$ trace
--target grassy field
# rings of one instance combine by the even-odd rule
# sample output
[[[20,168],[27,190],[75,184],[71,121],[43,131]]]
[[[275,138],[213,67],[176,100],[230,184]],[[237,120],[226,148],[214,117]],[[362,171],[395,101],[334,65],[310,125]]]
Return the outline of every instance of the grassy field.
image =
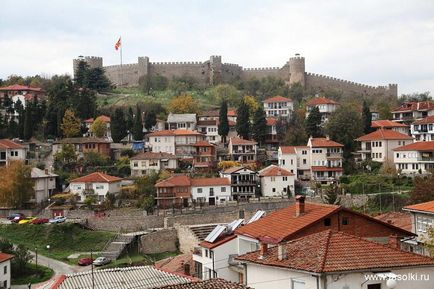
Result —
[[[39,265],[38,264],[37,268],[35,264],[28,264],[27,269],[25,274],[20,274],[20,276],[12,276],[12,280],[11,281],[12,285],[23,285],[31,283],[32,284],[40,283],[48,280],[53,276],[54,272],[53,270],[47,267]]]
[[[115,235],[112,233],[86,230],[74,224],[33,225],[22,225],[13,224],[9,225],[0,225],[0,234],[1,238],[7,239],[15,244],[21,244],[33,251],[37,248],[38,252],[43,255],[62,261],[67,261],[67,256],[74,253],[94,251],[99,251],[103,249],[105,244]],[[47,250],[47,245],[50,245],[50,251]]]

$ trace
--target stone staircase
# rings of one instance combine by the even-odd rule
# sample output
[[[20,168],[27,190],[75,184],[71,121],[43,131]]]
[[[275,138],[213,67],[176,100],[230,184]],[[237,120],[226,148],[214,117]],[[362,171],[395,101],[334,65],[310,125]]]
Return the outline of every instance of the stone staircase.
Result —
[[[109,242],[107,243],[105,247],[101,253],[101,255],[112,260],[116,260],[123,252],[128,245],[135,239],[135,235],[129,235],[119,234]]]
[[[208,225],[196,226],[191,226],[190,229],[198,240],[201,241],[203,241],[212,231],[216,226],[216,224],[212,224]]]

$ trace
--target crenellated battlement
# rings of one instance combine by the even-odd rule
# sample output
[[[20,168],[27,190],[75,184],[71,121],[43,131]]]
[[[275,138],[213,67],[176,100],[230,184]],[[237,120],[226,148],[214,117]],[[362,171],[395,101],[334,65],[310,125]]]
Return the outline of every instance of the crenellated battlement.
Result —
[[[204,62],[194,61],[190,61],[188,62],[150,62],[151,65],[200,65],[204,64]]]
[[[130,64],[114,65],[106,66],[103,68],[112,70],[115,69],[123,69],[136,67],[139,65],[136,63],[130,63]]]
[[[243,71],[268,71],[279,70],[282,68],[278,67],[262,67],[260,68],[243,68]]]

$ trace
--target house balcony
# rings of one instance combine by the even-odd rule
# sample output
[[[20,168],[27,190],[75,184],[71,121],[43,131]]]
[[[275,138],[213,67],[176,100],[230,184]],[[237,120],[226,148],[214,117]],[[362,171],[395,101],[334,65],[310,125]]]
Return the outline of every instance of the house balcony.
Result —
[[[343,157],[342,153],[332,153],[328,152],[326,155],[327,158],[341,158]]]
[[[235,150],[234,149],[233,154],[254,154],[256,153],[255,150]]]
[[[432,157],[419,157],[416,159],[420,162],[434,162],[434,156]]]

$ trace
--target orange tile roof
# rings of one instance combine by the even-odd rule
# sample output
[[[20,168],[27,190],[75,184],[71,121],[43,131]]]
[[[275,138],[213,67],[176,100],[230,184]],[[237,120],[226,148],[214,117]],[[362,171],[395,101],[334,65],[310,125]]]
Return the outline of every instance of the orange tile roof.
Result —
[[[236,235],[232,234],[233,235],[224,235],[221,237],[217,238],[217,240],[212,243],[205,241],[203,241],[198,245],[205,248],[212,249],[217,247],[232,240],[236,238]]]
[[[141,153],[131,158],[131,160],[138,160],[157,159],[176,159],[176,156],[172,154],[164,152],[144,152],[146,153]]]
[[[307,106],[314,106],[324,104],[339,104],[336,101],[329,99],[325,97],[316,97],[311,99],[307,102]]]
[[[295,147],[293,146],[281,146],[280,148],[282,153],[285,154],[296,154]]]
[[[412,223],[411,216],[409,213],[397,212],[389,212],[376,216],[375,218],[381,221],[388,223],[405,230],[410,231],[412,230]],[[434,204],[433,206],[433,211],[434,209]]]
[[[424,101],[422,102],[406,102],[404,103],[399,107],[391,111],[392,113],[396,112],[409,111],[426,110],[430,110],[434,109],[434,102],[428,101]]]
[[[341,144],[334,141],[330,140],[326,138],[313,138],[312,137],[311,142],[312,147],[342,147],[345,146]]]
[[[205,140],[201,140],[203,141],[195,142],[197,143],[193,144],[193,146],[200,147],[212,147],[216,146],[212,144]]]
[[[169,136],[186,135],[204,135],[200,133],[199,132],[186,129],[177,129],[175,130],[165,130],[153,132],[147,135],[150,136]]]
[[[194,271],[194,263],[192,255],[192,253],[188,253],[184,254],[181,254],[176,256],[170,257],[157,261],[156,261],[154,266],[159,269],[174,273],[179,273],[184,274],[184,264],[189,264],[190,266],[190,273],[192,276],[196,276],[195,272]]]
[[[0,148],[9,149],[24,149],[25,147],[20,144],[14,142],[8,139],[0,139]]]
[[[249,140],[242,139],[238,137],[234,137],[230,138],[230,141],[232,145],[256,145],[257,143],[257,142]]]
[[[33,87],[16,84],[12,85],[4,87],[0,87],[0,91],[30,91],[41,92],[43,91],[42,88],[37,87]]]
[[[416,142],[403,146],[393,149],[395,151],[434,151],[434,141],[419,141],[421,142]]]
[[[236,109],[229,109],[227,115],[229,117],[236,117],[237,115]]]
[[[231,184],[229,179],[227,178],[194,178],[196,179],[191,179],[191,185],[194,186],[226,186]]]
[[[118,182],[122,180],[122,178],[111,176],[101,172],[96,172],[71,180],[70,183],[107,183]]]
[[[274,97],[268,98],[263,101],[265,103],[282,102],[292,102],[292,100],[291,99],[280,96],[276,96]]]
[[[240,170],[245,169],[244,167],[240,166],[233,166],[235,167],[231,167],[224,170],[223,173],[230,174],[236,172]]]
[[[408,127],[408,125],[389,120],[376,120],[371,122],[371,127],[374,128],[385,128],[402,127]]]
[[[364,141],[383,140],[410,140],[414,139],[412,137],[402,133],[388,129],[379,129],[373,132],[362,136],[356,139],[358,141]]]
[[[318,166],[311,166],[312,171],[332,171],[339,172],[343,171],[343,168],[341,167],[334,167]]]
[[[293,176],[294,174],[289,171],[275,165],[271,165],[267,167],[260,171],[259,172],[259,176],[263,177],[282,176]]]
[[[282,260],[278,260],[277,256],[278,246],[269,248],[265,255],[261,259],[259,251],[252,252],[238,257],[236,259],[264,265],[318,273],[324,273],[363,270],[373,271],[371,269],[410,267],[414,267],[428,265],[434,266],[434,259],[429,257],[407,252],[360,238],[343,232],[338,232],[330,230],[312,234],[283,244],[288,257]]]
[[[13,258],[14,258],[14,255],[9,254],[0,252],[0,263],[4,262]]]
[[[277,119],[272,117],[268,117],[267,119],[266,117],[267,126],[273,126],[277,124]]]
[[[412,123],[417,125],[422,124],[429,124],[434,123],[434,115],[433,115],[426,117],[422,119],[418,120]]]
[[[411,205],[404,207],[403,210],[412,211],[424,212],[434,214],[434,201],[428,201],[430,202],[418,203],[420,204]]]
[[[161,181],[157,183],[156,183],[155,187],[170,187],[185,186],[189,186],[191,185],[191,181],[189,176],[183,175],[174,175],[176,176],[172,176],[167,179]]]
[[[219,278],[214,278],[212,279],[200,281],[193,281],[191,282],[172,285],[162,286],[164,287],[158,287],[158,289],[254,289],[238,283],[237,283],[229,281]]]
[[[97,119],[100,118],[101,118],[103,122],[108,123],[112,122],[111,121],[111,118],[110,117],[105,115],[100,115],[102,116],[98,116]],[[93,123],[95,119],[94,118],[90,118],[88,119],[87,119],[83,122],[88,123]]]

